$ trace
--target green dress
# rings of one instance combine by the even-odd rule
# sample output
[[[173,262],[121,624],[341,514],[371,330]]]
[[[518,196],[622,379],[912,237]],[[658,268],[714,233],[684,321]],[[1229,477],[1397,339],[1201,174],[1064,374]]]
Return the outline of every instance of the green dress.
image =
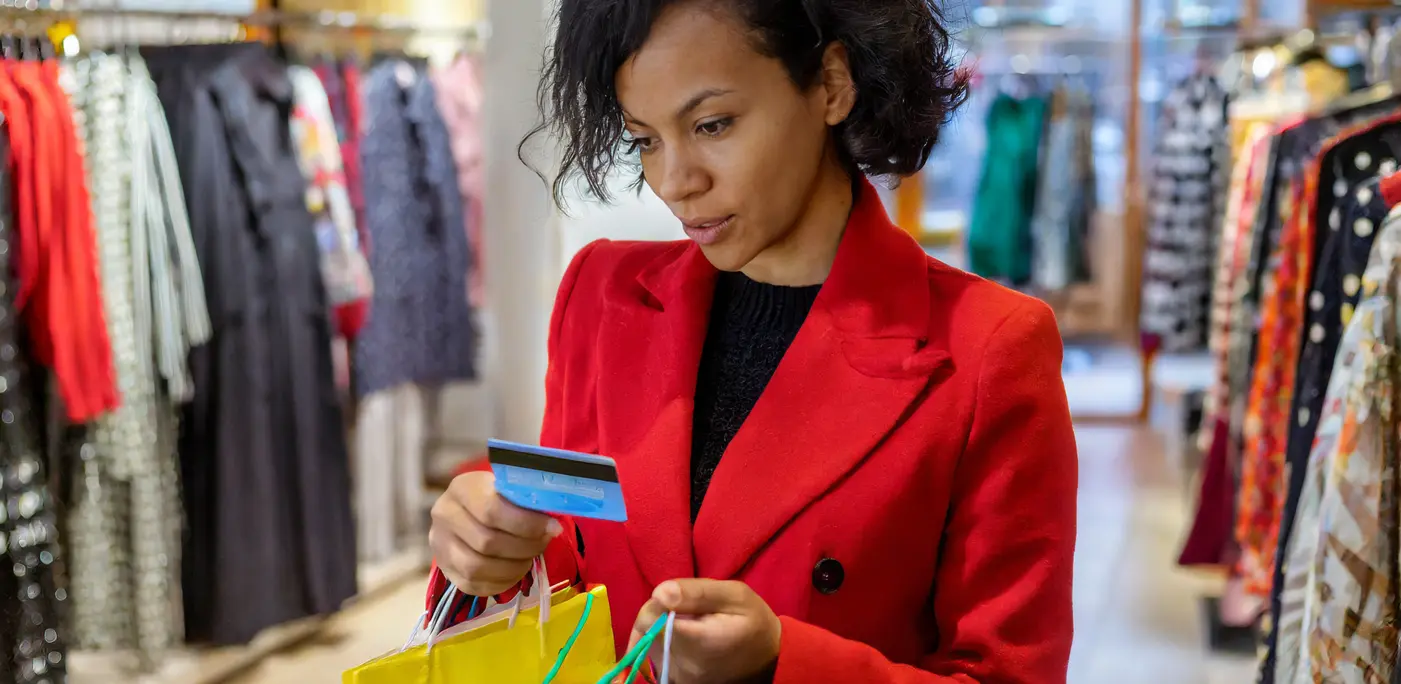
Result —
[[[987,148],[969,229],[969,261],[972,272],[987,278],[1016,284],[1025,282],[1030,278],[1032,265],[1031,223],[1037,189],[1040,146],[1048,108],[1047,98],[1037,96],[1020,99],[1000,93],[989,107],[987,118]]]

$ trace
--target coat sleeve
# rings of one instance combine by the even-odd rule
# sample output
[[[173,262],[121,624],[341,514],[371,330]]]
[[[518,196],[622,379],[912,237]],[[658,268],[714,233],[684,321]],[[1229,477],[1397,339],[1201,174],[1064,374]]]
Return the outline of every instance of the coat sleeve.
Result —
[[[875,649],[808,624],[784,618],[775,684],[814,684],[864,682],[899,684],[1065,684],[1073,630],[1072,583],[1078,474],[1076,445],[1061,374],[1062,346],[1054,317],[1043,304],[1023,303],[992,335],[979,372],[971,431],[955,474],[954,493],[944,532],[932,608],[937,624],[937,643],[915,666],[892,663]]]
[[[569,403],[565,393],[565,379],[569,371],[568,358],[561,351],[568,310],[586,261],[598,245],[605,241],[600,240],[587,245],[576,254],[567,268],[558,289],[552,312],[547,344],[548,362],[545,381],[545,405],[540,441],[544,446],[557,446],[563,444],[565,425],[564,412]],[[566,530],[546,550],[545,557],[552,584],[567,580],[582,580],[584,567],[577,528],[568,516],[557,516]],[[431,572],[427,596],[427,609],[431,612],[440,600],[449,583],[434,562]],[[448,626],[452,626],[466,617],[465,612],[450,616]],[[497,598],[502,601],[509,600],[514,594],[514,590]],[[484,467],[481,463],[463,468],[463,472]]]

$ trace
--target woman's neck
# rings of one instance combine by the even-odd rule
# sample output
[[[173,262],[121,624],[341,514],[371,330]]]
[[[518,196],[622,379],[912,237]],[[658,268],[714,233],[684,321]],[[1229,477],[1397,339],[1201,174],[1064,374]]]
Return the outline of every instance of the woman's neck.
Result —
[[[833,155],[829,155],[811,192],[805,209],[793,227],[782,240],[771,245],[741,269],[742,273],[757,282],[787,286],[803,286],[821,284],[828,277],[855,200],[854,181]]]

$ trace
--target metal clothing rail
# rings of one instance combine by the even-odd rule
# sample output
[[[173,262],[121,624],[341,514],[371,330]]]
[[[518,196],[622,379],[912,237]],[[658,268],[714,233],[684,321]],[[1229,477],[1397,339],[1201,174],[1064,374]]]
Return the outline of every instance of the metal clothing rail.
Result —
[[[490,26],[485,22],[452,25],[430,24],[408,20],[400,17],[365,15],[352,12],[302,12],[279,10],[265,10],[248,14],[190,11],[168,11],[111,7],[72,6],[57,1],[48,7],[41,7],[33,0],[0,0],[0,19],[27,18],[65,20],[105,17],[176,21],[200,21],[221,20],[259,28],[295,28],[315,30],[454,36],[474,40],[486,40],[490,35]]]

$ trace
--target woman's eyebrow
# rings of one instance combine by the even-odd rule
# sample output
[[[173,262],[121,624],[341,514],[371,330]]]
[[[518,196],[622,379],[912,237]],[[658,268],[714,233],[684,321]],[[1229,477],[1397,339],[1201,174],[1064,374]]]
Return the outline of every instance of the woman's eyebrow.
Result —
[[[731,93],[734,90],[718,88],[708,88],[697,93],[687,100],[683,106],[673,115],[675,119],[684,119],[693,111],[707,100],[716,97]],[[625,123],[642,126],[647,126],[647,124],[629,113],[625,108],[622,113]]]
[[[680,119],[687,117],[690,113],[706,101],[706,100],[733,92],[733,90],[717,88],[710,88],[701,91],[692,96],[682,107],[678,109],[674,117]]]

